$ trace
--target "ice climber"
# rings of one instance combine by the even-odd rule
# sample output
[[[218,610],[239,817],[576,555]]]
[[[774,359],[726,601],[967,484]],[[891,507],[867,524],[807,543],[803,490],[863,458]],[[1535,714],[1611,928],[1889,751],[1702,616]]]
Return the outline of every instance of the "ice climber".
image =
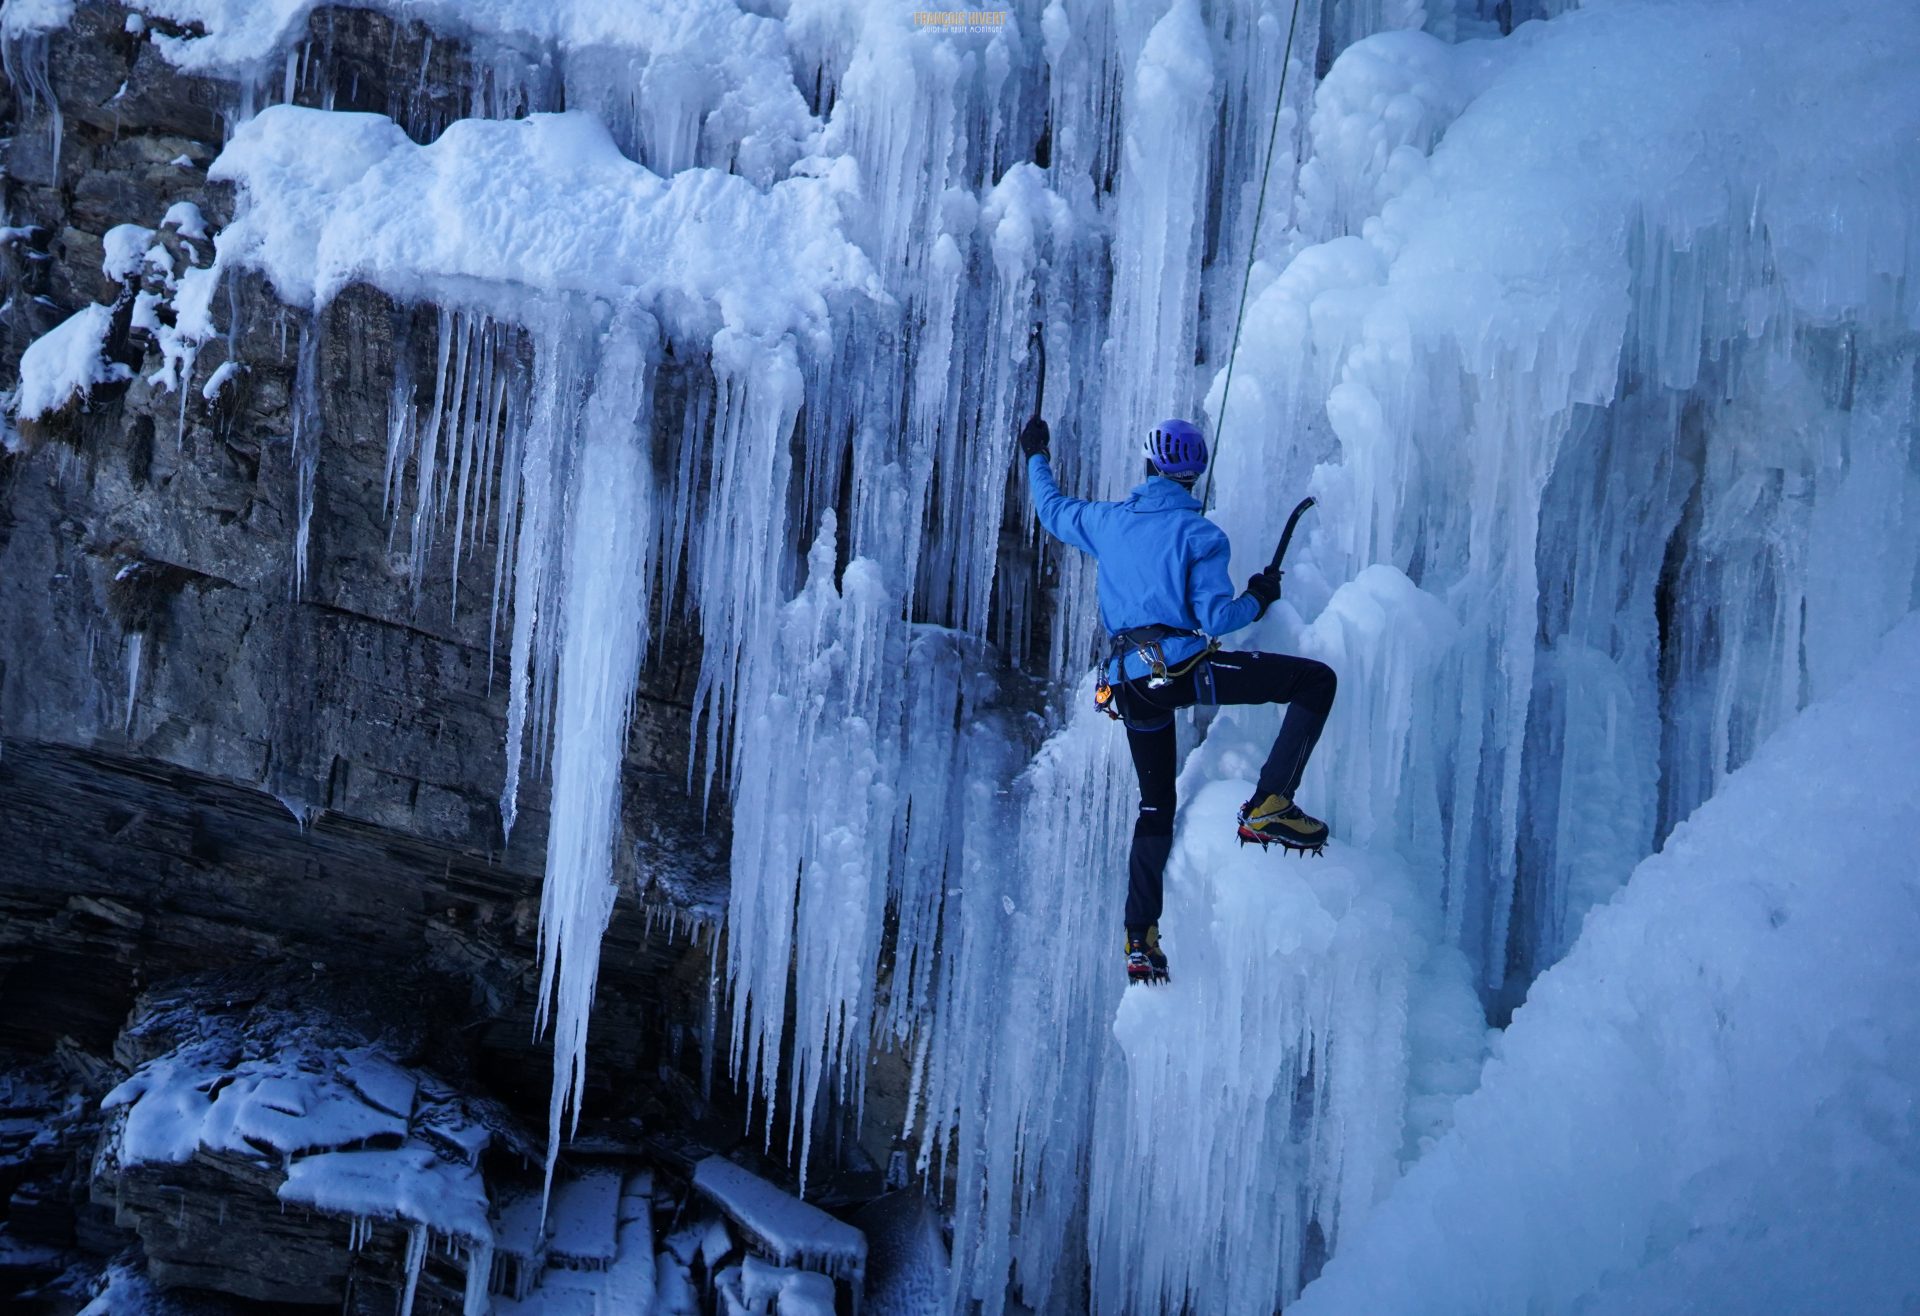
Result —
[[[1209,461],[1206,441],[1188,420],[1163,420],[1146,437],[1146,478],[1121,502],[1087,501],[1062,494],[1050,469],[1048,425],[1035,414],[1018,435],[1037,515],[1048,534],[1097,558],[1100,613],[1113,645],[1102,667],[1103,706],[1124,722],[1141,795],[1131,846],[1125,923],[1128,984],[1165,982],[1168,963],[1159,946],[1157,921],[1162,909],[1164,872],[1172,847],[1176,802],[1175,710],[1198,704],[1284,703],[1289,706],[1251,799],[1238,811],[1241,840],[1316,852],[1328,838],[1328,828],[1294,804],[1294,796],[1336,696],[1336,674],[1320,661],[1282,654],[1220,650],[1215,640],[1255,622],[1281,595],[1280,571],[1270,567],[1250,578],[1245,592],[1235,597],[1228,573],[1228,536],[1205,516],[1191,489]]]

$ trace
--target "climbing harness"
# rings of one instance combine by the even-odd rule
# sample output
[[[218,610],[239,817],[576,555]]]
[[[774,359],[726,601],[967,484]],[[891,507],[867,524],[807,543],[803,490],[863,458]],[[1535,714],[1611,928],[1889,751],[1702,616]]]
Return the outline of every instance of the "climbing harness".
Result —
[[[1207,691],[1201,703],[1213,703],[1210,660],[1220,648],[1220,641],[1195,630],[1151,624],[1114,633],[1109,654],[1097,665],[1094,701],[1096,709],[1114,720],[1125,722],[1131,730],[1156,731],[1170,722],[1173,709],[1165,709],[1169,716],[1149,726],[1136,724],[1121,710],[1117,687],[1109,676],[1109,668],[1121,684],[1152,705],[1155,701],[1145,692],[1162,689],[1181,677],[1194,672],[1197,686]],[[1182,637],[1206,640],[1204,649],[1175,665],[1167,662],[1162,645],[1167,640]],[[1144,678],[1126,678],[1124,661],[1129,655],[1138,656],[1147,667],[1144,692],[1136,685]]]
[[[1271,117],[1268,143],[1253,228],[1250,240],[1232,342],[1230,348],[1212,457],[1205,475],[1205,490],[1201,499],[1203,513],[1210,506],[1213,468],[1217,465],[1227,417],[1233,372],[1244,319],[1251,277],[1266,201],[1280,114],[1283,104],[1301,1],[1294,0],[1273,113]]]

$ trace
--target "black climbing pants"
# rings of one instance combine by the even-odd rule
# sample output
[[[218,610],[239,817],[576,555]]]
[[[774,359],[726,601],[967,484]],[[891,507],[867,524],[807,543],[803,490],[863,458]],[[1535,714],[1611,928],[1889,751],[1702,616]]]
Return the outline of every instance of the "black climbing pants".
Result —
[[[1125,926],[1136,930],[1157,922],[1162,910],[1164,870],[1171,852],[1176,806],[1177,755],[1173,711],[1197,704],[1288,704],[1282,725],[1260,775],[1254,800],[1273,794],[1293,797],[1333,704],[1338,683],[1333,669],[1317,660],[1280,654],[1225,651],[1216,653],[1159,689],[1149,689],[1145,677],[1127,681],[1115,688],[1118,707],[1127,724],[1128,741],[1140,788],[1140,804],[1132,841]]]

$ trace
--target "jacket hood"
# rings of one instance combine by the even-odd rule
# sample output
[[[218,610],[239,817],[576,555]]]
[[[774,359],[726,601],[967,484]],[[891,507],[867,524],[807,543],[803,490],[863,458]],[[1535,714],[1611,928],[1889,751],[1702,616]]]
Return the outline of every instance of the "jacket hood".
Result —
[[[1173,480],[1158,476],[1148,478],[1132,490],[1125,504],[1128,510],[1136,512],[1158,512],[1180,510],[1202,511],[1202,505],[1189,491]]]

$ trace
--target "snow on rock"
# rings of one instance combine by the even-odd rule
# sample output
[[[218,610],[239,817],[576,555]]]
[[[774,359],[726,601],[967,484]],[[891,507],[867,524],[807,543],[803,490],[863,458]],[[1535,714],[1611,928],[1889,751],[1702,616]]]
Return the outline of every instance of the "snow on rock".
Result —
[[[110,228],[103,237],[103,251],[102,272],[116,283],[126,283],[140,271],[157,236],[156,231],[137,224],[123,223]]]
[[[97,385],[126,381],[132,377],[132,370],[123,363],[108,361],[103,350],[113,321],[113,307],[91,303],[31,343],[22,354],[14,410],[16,421],[37,420],[84,398]]]
[[[604,1269],[617,1255],[617,1237],[623,1180],[617,1171],[599,1170],[578,1174],[555,1191],[549,1211],[548,1248],[551,1254],[583,1269]]]
[[[310,307],[323,304],[350,281],[365,280],[404,300],[435,299],[490,307],[511,319],[530,293],[635,298],[655,312],[675,338],[708,339],[723,326],[765,339],[791,332],[821,347],[830,342],[832,297],[878,291],[867,258],[839,234],[839,191],[831,178],[792,177],[761,191],[744,178],[713,169],[688,169],[667,180],[623,156],[603,123],[587,113],[536,114],[517,121],[460,120],[431,145],[419,147],[387,117],[276,106],[242,125],[210,168],[210,178],[238,183],[246,203],[220,240],[221,259],[261,269],[284,299]]]
[[[162,227],[174,229],[185,237],[205,241],[210,235],[208,226],[196,202],[182,200],[170,206],[162,220]]]
[[[694,1165],[693,1188],[710,1200],[746,1235],[752,1245],[780,1265],[820,1270],[859,1289],[865,1269],[868,1242],[861,1230],[789,1194],[772,1183],[716,1154]]]
[[[737,1270],[739,1300],[744,1312],[764,1313],[768,1316],[835,1316],[836,1308],[834,1282],[824,1274],[770,1265],[757,1257],[747,1256]]]
[[[657,1276],[674,1262],[669,1252],[653,1252],[653,1182],[646,1172],[622,1178],[614,1172],[589,1170],[578,1181],[589,1185],[583,1197],[569,1197],[570,1181],[557,1190],[549,1226],[553,1241],[553,1265],[546,1265],[544,1250],[535,1255],[529,1248],[529,1231],[538,1232],[541,1198],[537,1193],[516,1199],[496,1227],[499,1257],[512,1257],[521,1268],[505,1275],[492,1309],[496,1316],[515,1316],[519,1313],[559,1316],[576,1312],[589,1316],[617,1313],[693,1312],[696,1306],[677,1304],[671,1296],[656,1305]],[[573,1212],[575,1223],[562,1225],[560,1216]],[[590,1225],[580,1214],[590,1206]]]
[[[1906,620],[1860,677],[1792,721],[1636,870],[1623,893],[1591,915],[1569,956],[1540,978],[1498,1045],[1479,1090],[1458,1105],[1455,1126],[1350,1239],[1296,1309],[1300,1312],[1520,1311],[1901,1310],[1920,1299],[1920,1267],[1910,1241],[1920,1196],[1909,1110],[1920,1079],[1920,968],[1909,949],[1920,936],[1920,893],[1910,852],[1920,816],[1912,747],[1920,741],[1920,618]]]
[[[157,1038],[169,1043],[104,1098],[103,1108],[119,1113],[102,1151],[124,1169],[152,1163],[180,1164],[206,1153],[247,1158],[284,1171],[277,1193],[282,1203],[349,1220],[355,1246],[375,1221],[398,1221],[407,1227],[408,1293],[412,1292],[430,1237],[452,1240],[462,1249],[467,1280],[465,1311],[476,1316],[485,1309],[494,1246],[487,1191],[476,1162],[496,1125],[523,1154],[531,1148],[496,1116],[461,1109],[454,1094],[321,1017],[272,1007],[235,1014],[211,1010],[207,998],[190,990],[162,1001],[129,1032],[139,1042]]]
[[[468,1165],[448,1163],[425,1145],[410,1145],[399,1148],[324,1152],[294,1160],[277,1194],[285,1202],[336,1215],[363,1219],[396,1218],[431,1227],[435,1233],[475,1244],[491,1244],[485,1187],[477,1170]]]

